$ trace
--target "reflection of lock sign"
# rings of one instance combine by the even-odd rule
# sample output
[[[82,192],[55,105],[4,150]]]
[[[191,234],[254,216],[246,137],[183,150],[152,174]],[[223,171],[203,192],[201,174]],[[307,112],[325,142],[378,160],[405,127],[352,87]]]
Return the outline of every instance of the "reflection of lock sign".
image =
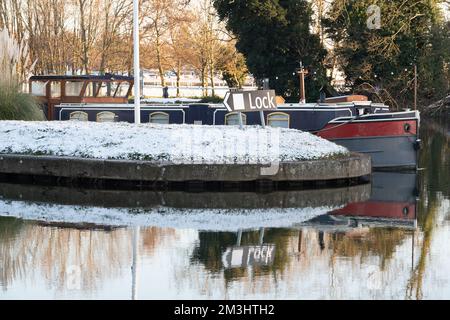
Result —
[[[247,246],[227,249],[225,253],[223,254],[222,259],[223,266],[227,269],[234,268],[245,268],[249,266],[264,265],[268,265],[274,262],[275,249],[275,245],[264,245],[260,246]]]
[[[254,255],[254,259],[256,260],[259,260],[261,257],[261,248],[256,248]]]
[[[241,266],[243,262],[243,249],[236,249],[232,251],[231,264],[233,266]]]

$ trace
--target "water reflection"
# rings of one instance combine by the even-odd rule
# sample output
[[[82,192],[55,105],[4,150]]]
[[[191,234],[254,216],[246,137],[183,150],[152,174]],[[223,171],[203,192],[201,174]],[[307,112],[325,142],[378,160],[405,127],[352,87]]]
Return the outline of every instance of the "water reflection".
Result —
[[[371,185],[329,190],[278,192],[267,194],[245,193],[203,194],[97,191],[0,184],[0,288],[0,298],[37,298],[196,299],[353,299],[366,298],[401,299],[450,298],[450,276],[446,271],[450,265],[448,243],[450,239],[450,173],[448,124],[425,124],[422,136],[425,150],[421,157],[421,166],[425,169],[419,173],[376,173]],[[159,219],[137,219],[140,215],[155,216]],[[204,208],[209,214],[195,215]],[[128,219],[113,220],[124,214]],[[224,224],[223,219],[232,217]]]
[[[192,194],[176,192],[128,192],[91,190],[78,192],[67,188],[48,188],[20,185],[0,184],[3,195],[0,199],[0,216],[18,218],[56,225],[91,227],[113,226],[117,227],[132,226],[153,226],[182,229],[189,229],[219,231],[237,231],[243,229],[257,229],[261,227],[289,227],[330,211],[345,206],[348,202],[363,201],[370,196],[370,184],[342,188],[279,192],[264,194],[240,192],[222,193],[206,193]],[[126,207],[118,206],[121,198]],[[104,201],[111,198],[111,203]]]
[[[449,221],[450,215],[450,121],[444,121],[441,123],[431,122],[425,123],[426,130],[422,130],[421,134],[424,144],[424,152],[421,153],[421,166],[425,169],[423,173],[423,180],[421,186],[421,200],[419,204],[419,214],[418,218],[420,227],[422,232],[422,245],[420,249],[418,261],[408,282],[407,295],[408,299],[421,299],[424,297],[423,288],[425,277],[426,266],[433,254],[432,249],[438,252],[438,256],[442,255],[443,247],[447,245],[450,238]],[[449,298],[449,291],[450,283],[448,279],[443,282],[441,278],[439,282],[444,285],[447,296],[440,298]],[[440,269],[432,270],[433,276],[437,277]],[[438,245],[432,248],[432,243],[434,237]],[[448,268],[448,260],[443,267]],[[436,231],[439,235],[435,236]]]

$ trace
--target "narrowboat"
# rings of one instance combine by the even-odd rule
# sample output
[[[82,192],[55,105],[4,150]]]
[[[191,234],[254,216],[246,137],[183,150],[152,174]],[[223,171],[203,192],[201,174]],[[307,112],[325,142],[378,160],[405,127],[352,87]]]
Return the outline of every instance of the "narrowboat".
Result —
[[[372,157],[374,169],[416,169],[418,161],[420,115],[418,111],[391,112],[389,106],[369,101],[365,96],[346,96],[326,99],[321,103],[280,104],[277,111],[264,112],[265,123],[270,126],[295,129],[307,131],[346,147],[351,151],[368,154]],[[131,91],[134,80],[130,77],[108,75],[103,76],[59,77],[55,76],[30,78],[30,87],[35,94],[35,88],[41,88],[41,99],[46,106],[48,120],[69,121],[67,120],[84,121],[111,122],[119,121],[134,122],[134,105],[126,103]],[[223,104],[194,104],[167,104],[161,105],[145,104],[141,105],[141,123],[212,125],[239,125],[239,114],[228,111]],[[259,113],[241,114],[244,125],[262,125]]]
[[[50,76],[34,76],[29,79],[29,90],[33,95],[37,97],[44,107],[44,111],[48,120],[60,120],[54,117],[55,112],[54,107],[62,103],[85,104],[93,103],[114,104],[123,104],[128,103],[128,98],[131,94],[134,83],[134,78],[126,76],[108,74],[104,75],[68,76],[48,75]]]

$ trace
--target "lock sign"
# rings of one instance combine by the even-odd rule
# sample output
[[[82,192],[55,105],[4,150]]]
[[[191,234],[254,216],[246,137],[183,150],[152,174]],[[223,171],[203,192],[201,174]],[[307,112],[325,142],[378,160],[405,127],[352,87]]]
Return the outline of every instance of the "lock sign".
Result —
[[[274,90],[258,90],[255,91],[228,92],[225,97],[224,104],[229,112],[251,112],[270,111],[277,110],[277,103],[276,94]]]

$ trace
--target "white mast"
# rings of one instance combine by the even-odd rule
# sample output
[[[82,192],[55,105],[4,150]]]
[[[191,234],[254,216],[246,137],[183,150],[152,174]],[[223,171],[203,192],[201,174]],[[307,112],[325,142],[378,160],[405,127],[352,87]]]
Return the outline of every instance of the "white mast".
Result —
[[[133,0],[133,28],[134,40],[133,38],[134,44],[134,92],[135,100],[134,98],[135,114],[135,123],[140,125],[141,121],[140,94],[141,90],[140,89],[140,51],[139,28],[139,0]]]

